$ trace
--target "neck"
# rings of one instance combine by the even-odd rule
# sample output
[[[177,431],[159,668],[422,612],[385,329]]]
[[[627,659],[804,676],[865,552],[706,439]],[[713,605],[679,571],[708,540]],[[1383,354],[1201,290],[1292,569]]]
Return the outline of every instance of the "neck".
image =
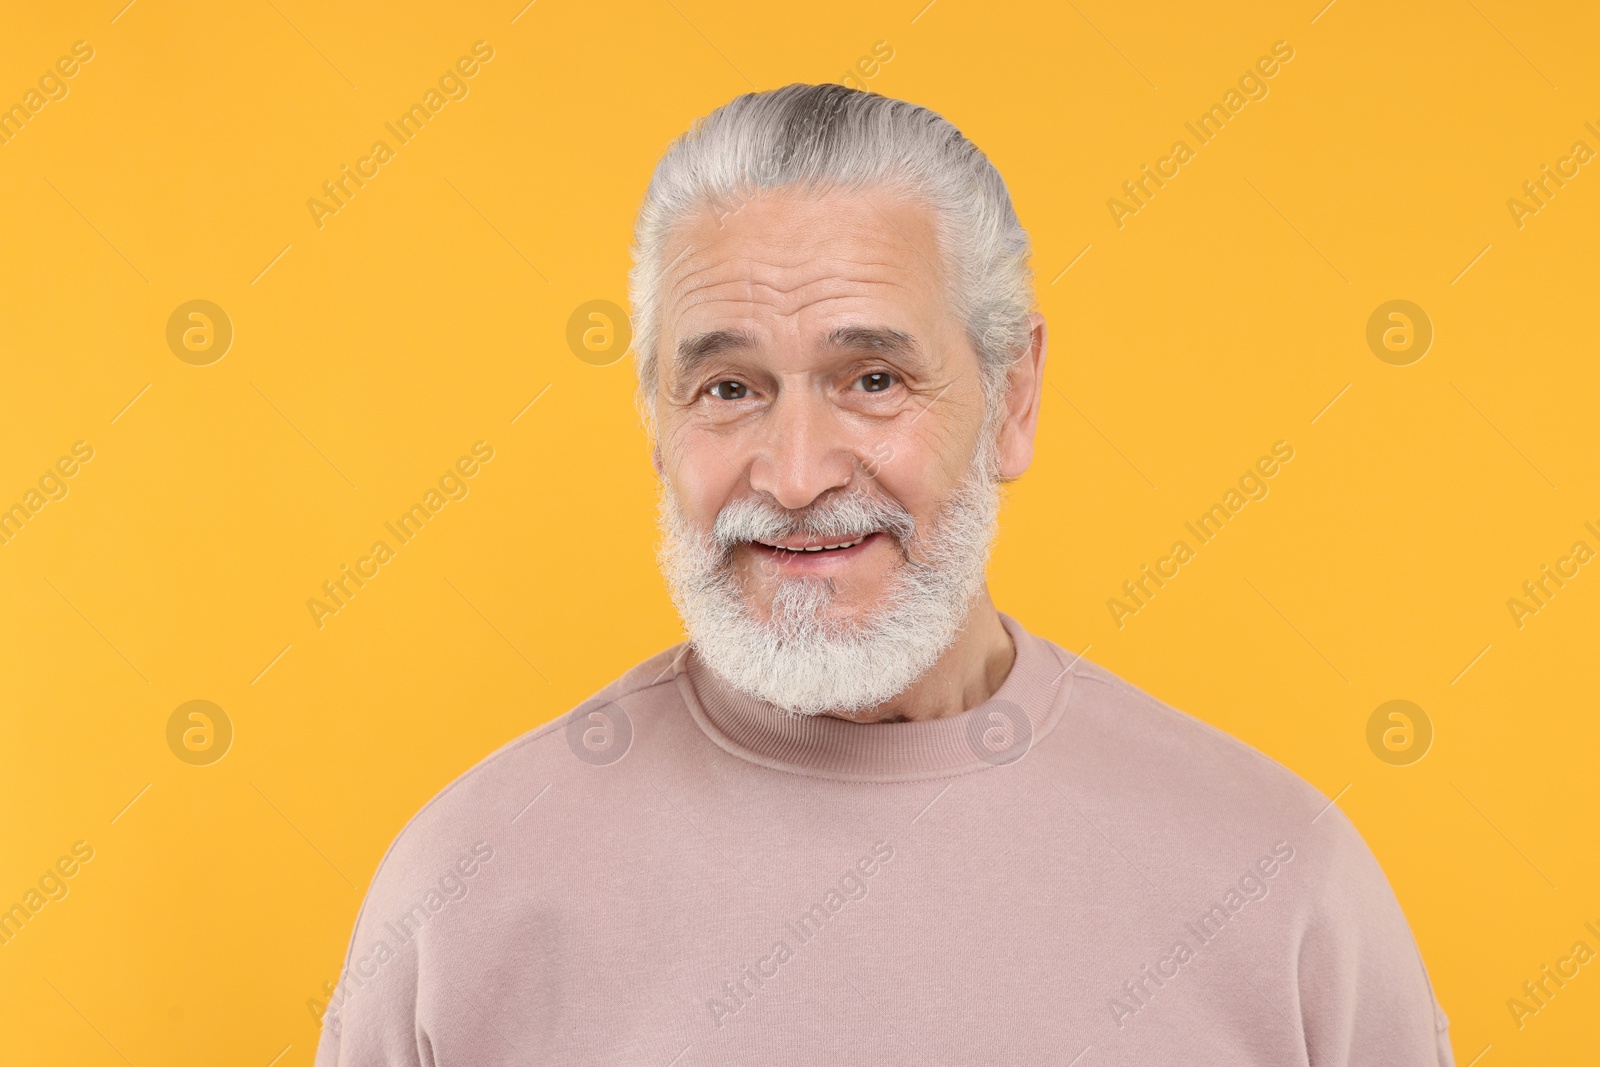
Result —
[[[957,715],[990,699],[1010,672],[1017,653],[986,587],[973,602],[962,632],[930,669],[907,689],[880,705],[851,714],[824,714],[858,723],[882,723],[931,720]]]

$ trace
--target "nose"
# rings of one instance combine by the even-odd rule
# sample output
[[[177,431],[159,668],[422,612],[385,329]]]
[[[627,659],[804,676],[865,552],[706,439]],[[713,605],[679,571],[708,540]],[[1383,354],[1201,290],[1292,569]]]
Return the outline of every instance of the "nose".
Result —
[[[806,389],[782,390],[763,419],[749,473],[751,489],[768,495],[789,511],[804,508],[829,490],[849,485],[856,467],[855,452],[847,429],[825,399]]]

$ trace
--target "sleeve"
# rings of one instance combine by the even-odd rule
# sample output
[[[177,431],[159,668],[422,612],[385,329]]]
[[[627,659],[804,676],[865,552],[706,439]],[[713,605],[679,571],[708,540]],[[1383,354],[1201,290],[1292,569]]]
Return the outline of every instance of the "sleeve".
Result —
[[[417,1023],[419,956],[417,943],[402,939],[406,906],[393,888],[396,881],[392,857],[385,857],[358,914],[344,964],[322,1020],[322,1029],[313,1067],[433,1067],[432,1058]]]
[[[1329,811],[1313,848],[1322,854],[1315,903],[1302,936],[1297,961],[1299,998],[1309,1063],[1314,1067],[1350,1067],[1380,1063],[1397,1067],[1454,1067],[1447,1018],[1439,1005],[1406,918],[1382,870],[1352,823],[1336,806]]]

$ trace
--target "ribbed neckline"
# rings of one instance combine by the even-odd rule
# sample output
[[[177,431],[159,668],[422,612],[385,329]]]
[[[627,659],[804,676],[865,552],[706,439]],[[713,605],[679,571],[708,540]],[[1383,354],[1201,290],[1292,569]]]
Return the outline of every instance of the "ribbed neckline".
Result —
[[[828,716],[792,715],[731,688],[688,647],[675,664],[677,685],[695,721],[711,740],[736,757],[768,768],[835,780],[885,782],[920,780],[967,773],[1013,762],[1045,737],[1059,721],[1070,689],[1068,663],[1055,645],[1030,634],[1003,612],[999,619],[1015,644],[1016,656],[1010,672],[990,700],[959,714],[929,721],[863,724]]]

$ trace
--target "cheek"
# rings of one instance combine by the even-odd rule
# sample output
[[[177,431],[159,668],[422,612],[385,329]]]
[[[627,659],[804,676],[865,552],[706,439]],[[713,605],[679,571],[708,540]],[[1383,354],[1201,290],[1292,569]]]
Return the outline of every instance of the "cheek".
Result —
[[[897,445],[892,453],[887,449],[878,450],[888,457],[874,465],[872,477],[866,480],[877,494],[894,500],[909,511],[920,527],[927,519],[932,503],[927,492],[930,477],[924,457],[914,456]]]
[[[943,465],[936,457],[923,453],[915,453],[897,447],[895,456],[879,468],[875,478],[867,479],[870,489],[879,496],[893,501],[908,512],[914,521],[919,541],[936,524],[943,503],[954,484],[943,471]]]
[[[976,431],[967,425],[965,415],[945,421],[937,418],[945,401],[941,401],[897,434],[877,436],[866,445],[866,454],[883,457],[876,464],[875,481],[879,490],[897,501],[911,513],[920,528],[925,528],[967,474],[976,438]],[[957,415],[953,408],[945,414]]]
[[[709,529],[719,511],[734,495],[740,479],[736,468],[712,440],[701,432],[690,430],[672,436],[663,446],[663,464],[667,480],[682,512],[700,529]]]

